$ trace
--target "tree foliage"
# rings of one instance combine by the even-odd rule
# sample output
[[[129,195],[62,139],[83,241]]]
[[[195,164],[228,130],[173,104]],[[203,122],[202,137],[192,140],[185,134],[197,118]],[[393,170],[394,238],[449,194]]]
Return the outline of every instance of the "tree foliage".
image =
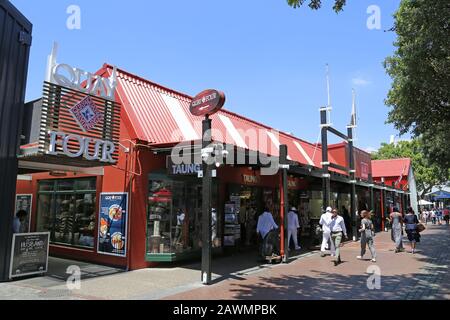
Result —
[[[399,9],[394,15],[395,21],[394,29],[398,35],[394,44],[396,48],[394,55],[386,59],[384,64],[387,72],[393,80],[392,86],[385,102],[391,109],[388,116],[388,123],[392,123],[402,134],[411,132],[413,136],[422,138],[424,155],[428,159],[430,164],[436,164],[444,171],[450,167],[450,153],[448,148],[450,140],[450,45],[449,37],[450,13],[450,1],[410,0],[402,0]]]
[[[335,2],[333,8],[334,12],[338,12],[342,11],[346,3],[346,0],[334,0]],[[312,9],[316,10],[322,7],[322,0],[309,0],[309,2],[308,6]],[[292,7],[294,8],[298,8],[302,6],[304,4],[305,0],[287,0],[288,4]]]
[[[383,143],[378,151],[372,154],[372,159],[376,160],[400,158],[410,158],[411,160],[418,191],[421,193],[421,196],[430,191],[433,186],[438,185],[445,184],[450,178],[449,174],[450,170],[446,170],[435,164],[431,164],[428,159],[424,154],[424,144],[422,139],[418,138],[410,141],[401,141],[395,144],[389,144]]]

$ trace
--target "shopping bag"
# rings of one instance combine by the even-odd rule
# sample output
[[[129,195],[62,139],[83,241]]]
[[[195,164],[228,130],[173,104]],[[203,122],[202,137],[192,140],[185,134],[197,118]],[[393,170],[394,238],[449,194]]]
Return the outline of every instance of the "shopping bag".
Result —
[[[417,230],[419,233],[424,231],[426,228],[422,223],[418,223],[417,226]]]

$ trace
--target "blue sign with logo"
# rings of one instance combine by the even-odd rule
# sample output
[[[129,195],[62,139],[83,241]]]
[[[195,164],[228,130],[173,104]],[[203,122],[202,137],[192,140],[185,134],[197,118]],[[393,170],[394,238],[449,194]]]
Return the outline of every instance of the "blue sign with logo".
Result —
[[[98,232],[98,252],[104,254],[126,257],[127,233],[128,199],[128,193],[100,193],[99,225]]]

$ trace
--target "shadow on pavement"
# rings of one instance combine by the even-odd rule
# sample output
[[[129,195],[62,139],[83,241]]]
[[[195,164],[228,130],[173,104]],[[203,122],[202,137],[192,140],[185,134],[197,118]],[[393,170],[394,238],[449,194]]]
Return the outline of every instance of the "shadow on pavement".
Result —
[[[369,290],[367,285],[368,281],[372,284],[376,283],[368,276],[372,274],[350,275],[342,275],[336,272],[326,272],[312,271],[314,276],[290,275],[283,275],[283,277],[258,277],[255,284],[232,283],[230,289],[235,299],[272,299],[276,300],[293,299],[311,300],[322,299],[384,299],[393,300],[416,299],[435,299],[444,300],[449,298],[448,267],[450,260],[448,251],[450,246],[450,237],[444,233],[440,236],[436,236],[439,230],[432,230],[424,234],[418,247],[421,255],[413,258],[426,263],[420,272],[395,276],[381,276],[380,289]],[[405,247],[410,246],[406,238]]]

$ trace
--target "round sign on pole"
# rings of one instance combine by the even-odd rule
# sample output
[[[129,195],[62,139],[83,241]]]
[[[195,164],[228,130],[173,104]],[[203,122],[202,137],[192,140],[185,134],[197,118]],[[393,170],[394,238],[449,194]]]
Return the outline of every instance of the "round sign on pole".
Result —
[[[220,91],[212,89],[208,89],[203,91],[194,97],[190,105],[190,111],[193,115],[198,116],[208,116],[215,113],[220,110],[223,106],[225,102],[225,94]]]

